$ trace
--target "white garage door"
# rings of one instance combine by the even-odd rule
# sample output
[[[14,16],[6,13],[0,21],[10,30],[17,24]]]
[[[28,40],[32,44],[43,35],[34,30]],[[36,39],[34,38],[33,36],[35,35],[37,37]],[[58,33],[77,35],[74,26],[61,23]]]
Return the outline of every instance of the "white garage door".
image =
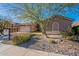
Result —
[[[31,31],[31,27],[29,26],[21,26],[20,28],[20,32],[30,32]]]

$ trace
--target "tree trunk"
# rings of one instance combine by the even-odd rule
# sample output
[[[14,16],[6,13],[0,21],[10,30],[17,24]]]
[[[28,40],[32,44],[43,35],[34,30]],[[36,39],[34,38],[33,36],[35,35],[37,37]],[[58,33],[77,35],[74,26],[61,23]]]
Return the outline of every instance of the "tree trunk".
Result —
[[[46,36],[47,39],[48,37],[46,33],[46,29],[43,25],[39,26],[41,27],[42,34]]]

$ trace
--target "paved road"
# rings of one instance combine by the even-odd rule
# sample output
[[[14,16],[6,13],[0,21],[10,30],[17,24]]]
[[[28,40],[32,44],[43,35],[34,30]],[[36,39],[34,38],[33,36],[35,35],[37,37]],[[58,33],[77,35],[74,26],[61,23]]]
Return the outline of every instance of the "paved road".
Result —
[[[31,49],[30,49],[26,48],[28,49],[20,47],[11,45],[8,45],[0,43],[0,56],[50,56],[48,55],[55,56],[63,56],[63,55],[52,53],[45,52],[37,50]]]

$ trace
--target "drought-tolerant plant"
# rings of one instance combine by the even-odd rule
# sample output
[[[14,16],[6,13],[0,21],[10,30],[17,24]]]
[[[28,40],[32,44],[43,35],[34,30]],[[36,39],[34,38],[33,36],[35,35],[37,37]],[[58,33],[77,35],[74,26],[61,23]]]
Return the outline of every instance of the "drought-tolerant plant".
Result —
[[[61,32],[61,34],[64,39],[73,40],[74,40],[75,35],[74,34],[72,30],[71,31]]]
[[[51,44],[54,44],[52,43],[56,44],[57,42],[51,38],[48,38],[48,42]]]
[[[21,35],[15,36],[12,40],[13,44],[17,45],[20,44],[27,42],[31,39],[31,35],[29,34],[25,34],[27,35],[23,34]]]

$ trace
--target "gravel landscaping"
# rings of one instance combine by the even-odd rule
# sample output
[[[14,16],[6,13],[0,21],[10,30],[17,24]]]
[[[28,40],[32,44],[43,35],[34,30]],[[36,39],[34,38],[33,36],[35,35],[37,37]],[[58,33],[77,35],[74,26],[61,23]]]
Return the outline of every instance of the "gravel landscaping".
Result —
[[[55,44],[56,43],[49,44],[46,40],[42,39],[37,39],[33,38],[28,42],[20,45],[20,46],[25,48],[29,48],[33,49],[38,50],[49,52],[51,52],[52,54],[52,52],[65,55],[74,56],[79,56],[79,43],[77,42],[72,41],[68,40],[63,40],[62,42]]]

